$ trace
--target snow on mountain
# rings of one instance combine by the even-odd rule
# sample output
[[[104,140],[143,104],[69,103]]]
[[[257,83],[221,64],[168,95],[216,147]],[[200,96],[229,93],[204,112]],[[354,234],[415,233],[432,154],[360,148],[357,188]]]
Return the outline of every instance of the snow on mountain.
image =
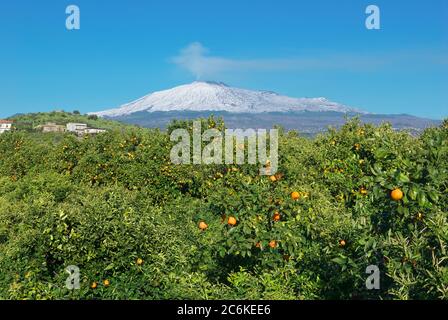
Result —
[[[365,112],[337,103],[330,101],[325,98],[295,98],[279,95],[273,92],[265,91],[255,91],[230,87],[223,83],[219,82],[205,82],[197,81],[190,84],[180,86],[166,90],[152,93],[132,102],[126,104],[116,109],[107,110],[93,113],[99,116],[116,117],[128,115],[138,112],[145,111],[149,112],[164,111],[224,111],[234,113],[255,113],[276,112],[309,111],[319,112],[324,111],[365,113]]]

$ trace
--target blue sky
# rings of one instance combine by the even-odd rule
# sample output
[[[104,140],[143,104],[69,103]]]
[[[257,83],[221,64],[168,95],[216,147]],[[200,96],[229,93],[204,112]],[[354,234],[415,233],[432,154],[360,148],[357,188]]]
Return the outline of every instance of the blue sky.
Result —
[[[378,113],[406,113],[438,119],[448,117],[448,0],[339,0],[315,0],[311,1],[289,0],[228,0],[224,1],[206,0],[177,1],[95,0],[49,1],[16,0],[0,2],[0,118],[20,112],[33,112],[60,109],[87,112],[112,108],[152,92],[191,82],[197,79],[221,81],[233,86],[251,89],[269,90],[296,97],[326,97],[337,102]],[[365,8],[372,3],[381,9],[381,30],[367,30],[365,26]],[[81,13],[81,30],[69,31],[65,28],[66,7],[71,4],[79,6]]]

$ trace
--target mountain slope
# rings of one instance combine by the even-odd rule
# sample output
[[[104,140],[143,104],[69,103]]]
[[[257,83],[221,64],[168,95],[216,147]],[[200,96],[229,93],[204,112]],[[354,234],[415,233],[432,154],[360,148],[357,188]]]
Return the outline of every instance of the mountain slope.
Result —
[[[309,111],[320,112],[325,111],[344,112],[352,112],[365,113],[361,111],[341,104],[330,101],[324,98],[293,98],[276,94],[277,93],[266,91],[255,91],[230,87],[222,83],[216,82],[196,82],[180,86],[170,89],[153,93],[115,109],[93,113],[100,116],[115,117],[123,116],[143,111],[151,112],[182,111],[194,111],[198,112],[207,111],[220,111],[234,113],[255,113],[274,112]]]
[[[390,123],[394,129],[399,130],[407,129],[412,133],[417,134],[426,128],[440,125],[441,121],[426,119],[404,114],[396,115],[342,113],[340,112],[291,112],[287,113],[281,112],[249,113],[233,113],[218,111],[202,111],[204,112],[190,111],[148,112],[143,111],[127,115],[111,118],[115,120],[148,128],[165,128],[172,120],[184,120],[191,119],[206,118],[212,115],[223,118],[228,128],[238,129],[257,129],[262,128],[269,129],[276,125],[280,125],[287,130],[298,130],[303,134],[312,136],[318,133],[325,132],[329,126],[336,127],[341,127],[346,121],[347,117],[359,116],[361,123],[368,123],[376,125],[386,122]]]
[[[222,83],[214,82],[193,82],[193,83],[150,94],[116,109],[93,113],[104,118],[142,126],[163,128],[174,119],[193,119],[213,115],[222,117],[229,128],[270,128],[274,125],[280,125],[287,129],[296,129],[303,133],[311,135],[324,131],[330,126],[339,127],[345,123],[346,117],[359,116],[362,122],[376,124],[388,121],[396,130],[407,129],[414,133],[418,133],[428,127],[440,125],[440,121],[421,118],[403,114],[397,115],[390,115],[372,114],[321,98],[293,98],[266,91],[255,91],[230,87]]]

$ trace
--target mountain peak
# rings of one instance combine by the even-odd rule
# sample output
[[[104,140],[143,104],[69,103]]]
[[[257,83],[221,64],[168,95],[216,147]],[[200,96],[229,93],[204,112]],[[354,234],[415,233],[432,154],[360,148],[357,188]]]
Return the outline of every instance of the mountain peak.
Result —
[[[362,111],[334,102],[322,97],[316,98],[294,98],[280,95],[274,92],[268,91],[258,91],[231,87],[222,82],[212,81],[195,81],[189,84],[183,85],[166,90],[155,92],[115,109],[94,113],[100,116],[117,117],[143,111],[152,112],[177,111],[223,111],[233,113],[299,112],[305,111],[318,112],[331,111],[345,113],[349,112],[362,113]]]

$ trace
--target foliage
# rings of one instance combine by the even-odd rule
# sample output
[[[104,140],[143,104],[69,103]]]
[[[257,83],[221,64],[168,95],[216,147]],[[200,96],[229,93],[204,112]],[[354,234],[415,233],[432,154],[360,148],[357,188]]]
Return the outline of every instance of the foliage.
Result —
[[[81,115],[79,111],[76,110],[72,113],[61,111],[56,111],[45,113],[42,112],[38,113],[18,114],[8,119],[14,121],[14,128],[19,130],[33,132],[37,126],[49,123],[54,123],[62,125],[65,125],[70,122],[87,124],[89,127],[105,129],[118,129],[125,128],[130,126],[122,123],[101,118],[95,115]]]
[[[448,203],[448,132],[446,123],[440,127],[427,129],[419,138],[395,131],[387,124],[377,127],[350,120],[341,129],[333,130],[312,139],[303,138],[297,132],[282,132],[279,139],[279,170],[275,179],[259,175],[259,165],[173,165],[169,157],[173,143],[166,132],[123,125],[102,119],[90,120],[85,116],[54,113],[17,116],[16,120],[40,122],[79,121],[110,129],[107,133],[79,138],[69,134],[45,134],[18,130],[0,135],[0,299],[392,299],[448,299],[447,215]],[[377,265],[381,272],[381,290],[367,290],[365,284],[368,265]],[[81,268],[80,290],[69,290],[64,286],[68,275],[64,268],[73,264]],[[202,119],[203,127],[225,128],[220,119]],[[171,124],[168,130],[191,127],[191,122],[179,121]],[[390,198],[391,191],[398,188],[404,192],[403,200],[395,201]],[[300,197],[296,201],[290,196],[294,190]],[[236,219],[236,225],[228,225],[230,216]],[[200,221],[208,225],[204,231],[198,227]]]

